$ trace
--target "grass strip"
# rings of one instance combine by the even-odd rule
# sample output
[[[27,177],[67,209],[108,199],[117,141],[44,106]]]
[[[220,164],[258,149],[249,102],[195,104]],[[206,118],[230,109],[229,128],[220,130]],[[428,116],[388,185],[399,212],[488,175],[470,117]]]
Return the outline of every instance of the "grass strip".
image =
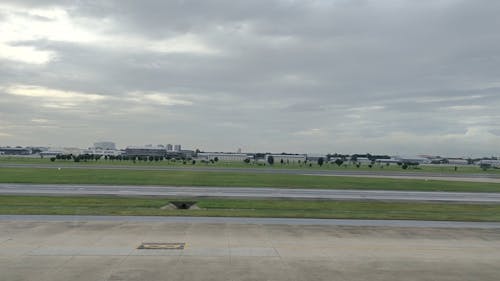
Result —
[[[163,210],[159,208],[169,203],[169,198],[135,198],[113,197],[56,197],[34,196],[0,196],[0,214],[19,215],[130,215],[153,216],[213,216],[236,217],[271,217],[294,218],[326,218],[349,219],[384,219],[462,221],[500,221],[500,204],[448,204],[426,203],[394,203],[370,201],[328,201],[282,200],[251,200],[229,199],[200,199],[196,201],[201,210]]]
[[[405,171],[399,166],[395,164],[391,164],[388,166],[384,164],[374,164],[371,169],[367,164],[363,164],[358,167],[350,162],[346,162],[340,167],[335,164],[326,163],[320,167],[314,160],[311,167],[307,164],[303,164],[294,163],[284,164],[276,163],[272,166],[268,165],[263,166],[254,164],[247,164],[242,161],[220,161],[216,163],[202,163],[198,160],[194,166],[191,161],[176,161],[172,160],[156,161],[134,161],[105,160],[101,159],[97,161],[77,162],[70,160],[57,160],[53,163],[47,158],[34,158],[6,156],[0,156],[0,164],[40,164],[52,167],[72,165],[79,166],[110,166],[153,167],[165,167],[188,168],[198,167],[201,168],[235,168],[258,169],[292,169],[315,170],[350,171],[391,172],[395,171],[400,172],[402,171],[419,173],[417,172],[448,174],[495,174],[500,173],[500,169],[489,169],[485,171],[478,166],[474,165],[465,165],[467,166],[458,165],[456,171],[454,165],[421,165],[416,168],[411,168]]]
[[[261,174],[226,172],[169,171],[155,171],[88,169],[83,169],[25,168],[0,168],[0,182],[5,183],[59,184],[97,184],[120,185],[159,185],[182,186],[206,186],[259,187],[302,188],[329,189],[391,190],[436,191],[490,192],[500,192],[500,183],[482,183],[413,179],[396,179],[318,176],[281,174]]]

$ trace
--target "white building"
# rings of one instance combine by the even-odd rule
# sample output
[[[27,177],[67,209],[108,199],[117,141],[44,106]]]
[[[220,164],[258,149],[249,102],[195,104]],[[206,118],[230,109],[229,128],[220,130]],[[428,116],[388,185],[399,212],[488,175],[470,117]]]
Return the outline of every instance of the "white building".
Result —
[[[174,146],[174,151],[179,152],[181,151],[181,145],[179,144],[175,145]]]
[[[282,159],[284,163],[294,163],[303,162],[307,159],[307,155],[305,154],[267,154],[266,157],[266,161],[268,161],[269,157],[272,156],[274,160],[274,163],[280,163]]]
[[[82,154],[103,155],[101,156],[118,156],[123,154],[123,152],[119,150],[101,149],[94,148],[90,148],[82,151]]]
[[[323,154],[307,154],[306,157],[308,161],[317,161],[321,158],[323,158],[324,162],[325,160],[326,162],[327,156]]]
[[[399,163],[399,161],[397,159],[393,158],[386,159],[380,158],[382,159],[375,159],[376,163],[386,164]]]
[[[362,164],[371,164],[372,162],[373,161],[368,158],[364,157],[358,157],[355,162]]]
[[[481,166],[484,165],[493,167],[498,168],[500,168],[500,160],[481,160],[476,163]]]
[[[251,157],[246,154],[242,153],[231,153],[211,152],[199,152],[201,153],[197,153],[197,155],[198,159],[213,160],[217,157],[218,161],[243,161],[246,159],[250,159]]]
[[[431,162],[432,161],[428,159],[423,157],[415,156],[396,156],[392,158],[396,159],[399,163],[405,163],[409,164],[411,163],[426,164],[430,164]]]
[[[78,148],[73,148],[69,147],[71,148],[49,148],[48,150],[40,152],[40,156],[43,157],[53,157],[59,155],[67,155],[71,154],[76,156],[81,154],[82,150]]]

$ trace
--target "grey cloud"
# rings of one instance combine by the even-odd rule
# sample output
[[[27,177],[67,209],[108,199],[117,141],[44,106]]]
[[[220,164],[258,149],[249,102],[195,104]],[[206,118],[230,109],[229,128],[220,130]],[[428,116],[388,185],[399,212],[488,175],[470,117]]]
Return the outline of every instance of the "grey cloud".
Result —
[[[46,88],[103,95],[110,98],[64,110],[40,106],[43,101],[32,98],[12,96],[0,91],[2,119],[10,124],[11,137],[5,138],[0,134],[0,144],[28,143],[30,134],[39,134],[42,143],[53,143],[55,139],[84,146],[99,138],[114,139],[120,144],[181,142],[189,146],[215,150],[236,149],[311,152],[345,151],[350,152],[368,151],[390,153],[406,151],[410,153],[427,152],[491,154],[499,149],[492,145],[498,133],[500,96],[499,81],[500,36],[498,32],[500,5],[497,1],[404,1],[396,3],[368,1],[126,1],[15,1],[27,10],[32,8],[59,7],[66,10],[76,25],[96,24],[96,34],[110,42],[67,42],[40,38],[8,43],[12,46],[28,46],[54,52],[57,57],[46,64],[36,65],[0,59],[0,88],[14,84],[42,86]],[[212,53],[180,52],[162,52],[150,48],[152,43],[191,34],[216,52]],[[166,105],[131,101],[126,96],[133,92],[174,94],[192,104]],[[48,119],[57,129],[43,128],[31,119]],[[129,45],[126,40],[113,42],[116,37],[139,41],[143,46]],[[445,138],[451,139],[448,146],[441,144]]]

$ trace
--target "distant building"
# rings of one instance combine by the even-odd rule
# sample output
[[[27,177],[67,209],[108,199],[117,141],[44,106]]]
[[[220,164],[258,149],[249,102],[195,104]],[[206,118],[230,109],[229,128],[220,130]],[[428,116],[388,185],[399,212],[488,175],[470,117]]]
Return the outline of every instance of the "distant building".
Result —
[[[32,150],[31,148],[13,147],[0,147],[0,155],[28,155],[32,154]]]
[[[175,145],[174,146],[174,151],[180,152],[181,150],[181,145],[179,144]]]
[[[465,159],[457,158],[447,158],[447,160],[448,164],[453,165],[468,165],[469,163],[469,161]]]
[[[372,162],[373,161],[366,157],[358,157],[355,162],[362,164],[371,164]]]
[[[53,157],[59,155],[67,155],[71,154],[77,156],[75,155],[80,155],[82,152],[82,150],[78,148],[73,148],[69,147],[71,148],[49,148],[48,150],[40,152],[40,156],[43,158],[44,157]]]
[[[271,155],[273,157],[274,161],[274,163],[280,163],[282,159],[284,163],[294,163],[303,162],[307,159],[307,155],[305,154],[267,154],[265,157],[266,161],[268,161],[268,159]]]
[[[307,160],[310,161],[318,161],[321,157],[325,161],[327,160],[327,156],[322,154],[307,154],[306,157]]]
[[[171,144],[167,144],[166,146],[166,150],[169,151],[173,151],[173,145]]]
[[[392,164],[399,163],[401,162],[397,159],[393,158],[386,159],[385,158],[381,159],[375,159],[376,163],[383,164]]]
[[[123,153],[127,156],[166,156],[166,148],[147,146],[130,146],[125,149],[125,153]]]
[[[431,162],[432,161],[428,159],[423,157],[416,156],[412,157],[402,156],[396,156],[393,158],[399,162],[397,163],[408,164],[430,164]]]
[[[94,143],[94,147],[95,149],[106,150],[116,150],[116,146],[114,142],[106,141],[102,141],[100,142],[96,142]]]
[[[104,149],[90,148],[82,151],[82,154],[103,155],[101,156],[118,156],[123,154],[123,151],[118,150]]]
[[[252,157],[246,154],[242,153],[233,153],[213,152],[201,152],[196,154],[198,159],[213,160],[216,158],[220,161],[243,161],[246,159],[252,158]]]
[[[182,158],[189,159],[193,158],[195,154],[195,151],[191,150],[181,150],[180,153],[182,157]]]
[[[64,155],[66,154],[64,150],[62,149],[55,149],[51,148],[45,151],[40,152],[40,157],[44,158],[45,157],[54,157],[58,155]]]
[[[500,160],[490,160],[484,159],[479,161],[475,164],[478,164],[480,166],[487,166],[495,168],[500,168]]]

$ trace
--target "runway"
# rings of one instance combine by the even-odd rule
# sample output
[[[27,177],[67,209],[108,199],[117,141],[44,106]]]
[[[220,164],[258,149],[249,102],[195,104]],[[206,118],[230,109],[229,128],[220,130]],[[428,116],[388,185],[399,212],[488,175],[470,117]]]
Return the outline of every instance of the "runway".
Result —
[[[376,190],[307,189],[267,188],[237,187],[202,187],[188,186],[184,187],[170,186],[124,186],[102,185],[80,185],[58,184],[5,184],[0,184],[0,194],[9,195],[39,195],[60,196],[103,195],[126,196],[153,196],[193,198],[199,197],[232,198],[307,199],[352,200],[408,201],[444,202],[467,203],[500,203],[500,193],[444,192],[406,191]]]
[[[201,172],[210,172],[267,174],[284,174],[299,175],[322,176],[335,176],[358,177],[381,178],[406,179],[422,179],[452,181],[477,182],[492,183],[500,183],[500,174],[486,173],[468,173],[462,174],[426,172],[396,171],[385,171],[381,170],[373,171],[365,171],[343,170],[296,169],[272,168],[235,168],[213,167],[190,167],[146,166],[118,165],[69,164],[60,163],[62,164],[0,164],[0,168],[22,168],[55,169],[61,168],[64,169],[93,169],[116,170],[147,171],[178,171]]]
[[[26,217],[0,216],[0,271],[2,280],[77,281],[97,280],[118,281],[159,280],[240,280],[273,280],[277,281],[330,280],[370,280],[399,281],[403,280],[464,281],[472,280],[497,281],[500,274],[500,233],[497,229],[479,228],[438,226],[424,227],[373,226],[362,225],[358,226],[344,225],[336,220],[337,225],[318,224],[315,219],[311,225],[278,222],[272,219],[248,221],[230,221],[225,218],[206,218],[202,222],[197,218],[172,218],[126,217],[109,217],[99,220],[94,217]],[[172,243],[185,243],[184,249],[168,250],[147,250],[138,248],[143,242]]]

